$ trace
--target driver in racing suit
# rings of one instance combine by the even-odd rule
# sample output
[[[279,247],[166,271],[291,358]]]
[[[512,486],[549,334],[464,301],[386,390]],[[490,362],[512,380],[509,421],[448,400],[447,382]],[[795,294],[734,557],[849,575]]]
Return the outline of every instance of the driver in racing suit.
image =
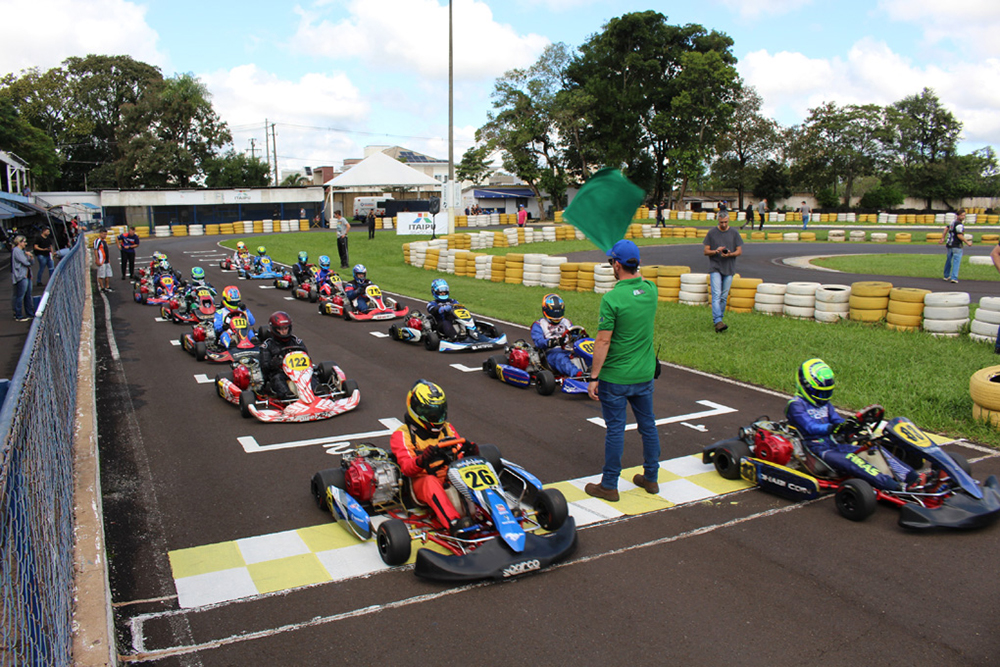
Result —
[[[228,348],[232,343],[232,337],[226,325],[228,316],[232,316],[238,311],[242,311],[246,316],[248,323],[247,337],[252,340],[256,337],[252,328],[255,323],[255,319],[250,310],[241,303],[241,294],[236,286],[228,286],[223,290],[222,307],[215,315],[214,324],[216,339],[221,347]]]
[[[204,269],[196,266],[191,269],[191,279],[186,283],[179,309],[183,312],[190,312],[197,302],[197,292],[202,289],[207,289],[213,297],[217,295],[216,289],[207,281]]]
[[[308,263],[308,255],[305,250],[298,253],[298,260],[291,268],[291,272],[296,281],[300,285],[312,281],[313,277],[312,271],[313,265]]]
[[[266,247],[261,245],[256,248],[257,256],[252,258],[252,272],[255,274],[261,274],[264,270],[264,259],[266,258],[269,264],[274,264],[269,260],[271,259],[267,254]]]
[[[260,347],[260,366],[266,390],[281,399],[290,399],[296,397],[289,386],[287,377],[282,369],[282,364],[286,352],[292,348],[309,353],[303,341],[292,333],[292,320],[288,313],[283,311],[277,311],[269,318],[269,327],[271,335]],[[313,391],[318,390],[319,380],[314,372],[311,384]]]
[[[345,296],[353,303],[357,311],[361,313],[367,312],[369,308],[369,300],[366,294],[366,288],[373,283],[367,279],[367,268],[362,264],[358,264],[353,267],[353,280],[344,283]]]
[[[418,502],[429,506],[442,526],[447,526],[453,536],[474,525],[472,520],[459,514],[445,490],[447,475],[447,463],[440,457],[438,443],[460,437],[451,422],[447,422],[447,400],[443,389],[435,383],[422,379],[416,382],[406,396],[407,413],[404,419],[405,423],[391,434],[390,445],[402,472],[411,480],[414,495]],[[478,448],[474,444],[466,443],[465,452],[476,452]],[[463,458],[463,451],[456,452],[457,459]]]
[[[904,479],[907,486],[922,484],[921,475],[886,451],[881,452],[895,475],[885,474],[857,453],[858,447],[835,437],[850,424],[837,413],[830,402],[834,387],[834,375],[832,369],[820,359],[815,358],[806,361],[799,367],[797,375],[797,395],[786,405],[786,416],[789,422],[803,437],[803,444],[814,454],[839,473],[865,480],[878,489],[889,491],[901,491],[905,486],[897,479]]]
[[[565,311],[565,304],[563,300],[558,294],[552,293],[543,296],[543,317],[532,324],[530,332],[533,343],[540,352],[545,355],[546,362],[559,375],[569,377],[583,376],[584,372],[573,364],[569,353],[561,347],[562,338],[573,325],[564,315]]]
[[[433,300],[427,304],[427,311],[436,321],[445,337],[449,339],[455,338],[457,334],[455,327],[451,320],[454,306],[458,305],[458,301],[450,298],[450,289],[448,283],[443,279],[435,279],[432,283],[431,288]]]

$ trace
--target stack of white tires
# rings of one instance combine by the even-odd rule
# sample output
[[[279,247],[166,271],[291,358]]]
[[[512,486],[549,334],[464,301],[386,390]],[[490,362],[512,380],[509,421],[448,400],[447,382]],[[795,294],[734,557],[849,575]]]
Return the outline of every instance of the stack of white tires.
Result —
[[[783,315],[799,319],[813,319],[815,310],[815,292],[820,287],[820,283],[814,282],[792,282],[787,285],[783,305]]]
[[[851,292],[850,286],[839,284],[822,284],[815,290],[815,306],[814,319],[819,322],[828,323],[835,323],[842,319],[847,319],[849,315],[849,300]]]
[[[845,242],[845,230],[830,230],[828,233],[828,242]]]
[[[957,337],[969,323],[969,309],[970,297],[968,293],[962,292],[938,292],[926,294],[924,298],[923,329],[933,335],[941,337]]]
[[[754,311],[772,315],[779,314],[783,314],[784,308],[784,301],[787,289],[786,284],[774,283],[762,283],[757,286],[754,303]]]
[[[541,282],[542,262],[547,256],[543,254],[535,253],[526,253],[524,256],[524,270],[522,283],[526,286],[540,286]]]
[[[542,259],[541,272],[541,278],[540,282],[542,287],[558,288],[560,283],[561,275],[561,265],[567,262],[567,258],[560,256],[547,256]]]
[[[614,272],[612,267],[606,264],[599,264],[594,267],[594,284],[595,282],[594,292],[601,294],[609,292],[613,289],[615,283]]]
[[[982,297],[973,319],[970,324],[970,338],[979,342],[995,343],[1000,325],[1000,297]]]
[[[680,290],[678,294],[679,303],[687,305],[704,305],[710,303],[710,294],[708,280],[708,274],[704,273],[687,273],[680,276]]]

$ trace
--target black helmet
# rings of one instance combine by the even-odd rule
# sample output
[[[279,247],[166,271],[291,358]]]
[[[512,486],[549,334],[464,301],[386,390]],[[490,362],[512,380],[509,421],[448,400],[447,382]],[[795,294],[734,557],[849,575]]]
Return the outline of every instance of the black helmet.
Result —
[[[439,433],[444,425],[447,415],[447,400],[443,389],[435,383],[422,379],[416,382],[408,393],[406,398],[408,415],[418,426],[433,433]]]
[[[273,313],[269,320],[269,326],[272,336],[282,343],[286,343],[292,339],[292,320],[288,313],[284,311],[278,311]]]

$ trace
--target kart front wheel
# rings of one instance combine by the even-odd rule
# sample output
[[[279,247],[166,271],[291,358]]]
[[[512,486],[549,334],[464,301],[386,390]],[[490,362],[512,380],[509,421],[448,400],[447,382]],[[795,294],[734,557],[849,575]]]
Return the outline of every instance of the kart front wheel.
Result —
[[[315,286],[310,286],[309,291],[309,295],[308,299],[310,303],[316,303],[318,299],[318,293]]]
[[[406,525],[401,519],[390,519],[380,524],[376,534],[376,542],[380,557],[388,566],[396,566],[404,564],[409,559],[411,551],[411,539]]]
[[[848,479],[837,492],[835,498],[837,509],[842,516],[853,521],[863,521],[873,514],[876,508],[876,493],[869,483],[860,479]]]
[[[200,361],[204,361],[207,356],[207,344],[203,341],[197,341],[195,344],[195,356],[196,360]]]
[[[342,313],[343,319],[349,321],[351,318],[351,313],[354,309],[350,302],[345,300],[343,306],[343,311]]]
[[[253,417],[250,411],[250,406],[254,404],[254,397],[251,389],[245,389],[240,395],[240,412],[242,417],[247,418]]]
[[[554,392],[556,385],[554,374],[550,371],[546,369],[542,369],[537,373],[536,380],[536,388],[539,395],[546,396],[550,395]]]
[[[503,467],[501,459],[501,455],[499,450],[494,444],[478,444],[479,456],[490,464],[498,475],[500,474]]]
[[[562,526],[569,514],[566,499],[558,489],[543,489],[538,495],[535,502],[536,518],[539,524],[543,529],[551,531],[557,530]]]
[[[424,341],[425,348],[430,351],[437,351],[440,343],[440,338],[436,332],[431,331],[427,333],[427,335]]]
[[[225,391],[223,388],[222,375],[217,374],[215,378],[215,385],[217,393],[220,397],[224,399],[226,398]]]
[[[336,375],[333,362],[326,361],[320,364],[317,370],[317,376],[321,383],[329,384]]]
[[[748,445],[739,439],[732,439],[725,442],[717,448],[714,454],[713,460],[716,470],[721,477],[731,480],[735,480],[740,478],[740,461],[751,456],[751,452]]]
[[[946,453],[955,463],[955,464],[967,474],[971,476],[972,472],[970,463],[966,457],[956,452],[957,453]]]
[[[497,366],[501,364],[507,364],[507,359],[506,355],[492,355],[485,363],[485,369],[489,377],[494,379],[498,378]]]
[[[347,379],[344,383],[343,388],[346,396],[348,397],[352,396],[355,391],[359,391],[359,386],[357,381],[353,379]]]
[[[327,505],[327,489],[330,485],[346,491],[345,473],[343,468],[332,468],[319,471],[313,475],[311,482],[310,489],[318,508],[332,513],[335,522],[337,518],[332,508]]]

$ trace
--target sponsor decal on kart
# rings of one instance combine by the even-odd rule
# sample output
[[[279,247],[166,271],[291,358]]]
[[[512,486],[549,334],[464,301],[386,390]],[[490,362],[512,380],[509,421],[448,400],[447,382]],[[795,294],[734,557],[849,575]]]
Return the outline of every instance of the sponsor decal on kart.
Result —
[[[540,563],[537,559],[533,559],[521,562],[510,565],[502,570],[502,577],[507,578],[538,570],[542,567]]]
[[[890,430],[891,433],[905,442],[915,447],[925,449],[934,445],[933,441],[914,424],[908,420],[900,419],[891,425]]]
[[[867,462],[857,454],[852,452],[846,456],[846,458],[870,475],[875,477],[883,473],[881,470]]]

